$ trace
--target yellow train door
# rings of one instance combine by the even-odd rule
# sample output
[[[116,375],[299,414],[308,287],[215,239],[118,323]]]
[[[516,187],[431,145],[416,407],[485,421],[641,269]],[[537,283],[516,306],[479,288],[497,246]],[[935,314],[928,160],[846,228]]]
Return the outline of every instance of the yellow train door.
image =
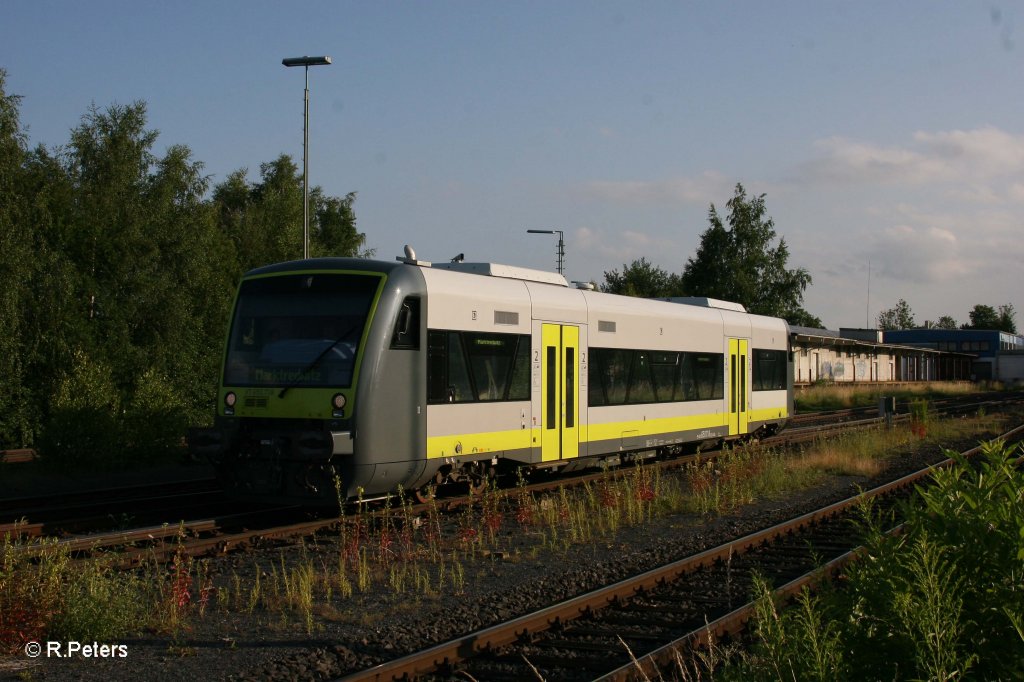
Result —
[[[729,338],[729,367],[730,387],[729,402],[730,408],[729,435],[736,435],[748,432],[749,388],[747,377],[749,365],[747,340]]]
[[[541,374],[541,435],[542,461],[548,461],[576,457],[579,453],[579,399],[580,389],[579,327],[544,323],[542,327]]]

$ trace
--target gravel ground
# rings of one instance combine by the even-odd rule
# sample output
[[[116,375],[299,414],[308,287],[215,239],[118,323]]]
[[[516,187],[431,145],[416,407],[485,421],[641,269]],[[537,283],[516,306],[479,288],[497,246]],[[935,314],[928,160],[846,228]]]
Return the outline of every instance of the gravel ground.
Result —
[[[152,680],[303,680],[335,677],[575,595],[702,550],[849,496],[858,489],[916,470],[925,462],[942,459],[936,451],[893,458],[884,474],[872,481],[854,477],[832,477],[804,492],[750,505],[731,515],[710,519],[682,516],[662,517],[640,527],[622,528],[614,538],[563,550],[522,551],[535,542],[503,527],[503,544],[508,550],[464,562],[465,580],[462,594],[396,597],[387,587],[341,600],[337,610],[321,611],[312,637],[297,616],[284,623],[279,614],[227,614],[212,604],[202,619],[195,616],[177,644],[168,637],[153,636],[97,644],[126,645],[126,657],[60,659],[44,655],[32,660],[23,653],[0,661],[0,679],[45,680],[133,680],[143,676]],[[287,565],[301,556],[337,561],[336,539],[324,537],[303,547],[282,544],[230,555],[211,562],[211,572],[223,580],[234,571],[248,576],[255,561]],[[978,441],[950,445],[969,447]]]

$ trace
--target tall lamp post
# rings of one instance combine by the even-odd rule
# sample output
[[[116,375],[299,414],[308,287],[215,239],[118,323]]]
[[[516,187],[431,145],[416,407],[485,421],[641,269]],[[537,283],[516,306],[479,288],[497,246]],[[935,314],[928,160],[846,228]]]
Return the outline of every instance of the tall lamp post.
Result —
[[[544,230],[528,229],[527,232],[533,234],[557,234],[559,238],[557,248],[557,270],[558,274],[563,274],[564,266],[565,249],[564,248],[564,234],[562,230]]]
[[[330,56],[319,56],[315,57],[303,56],[305,57],[286,58],[282,60],[282,64],[287,67],[305,66],[304,115],[303,160],[304,213],[303,258],[309,258],[309,188],[308,155],[309,84],[308,75],[309,66],[329,65],[333,62]]]

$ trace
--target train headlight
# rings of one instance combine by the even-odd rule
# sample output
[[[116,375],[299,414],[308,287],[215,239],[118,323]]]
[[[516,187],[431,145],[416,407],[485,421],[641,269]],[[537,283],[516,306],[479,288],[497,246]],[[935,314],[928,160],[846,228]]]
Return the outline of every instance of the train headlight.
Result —
[[[225,406],[224,415],[230,416],[234,414],[234,407],[237,401],[237,395],[233,392],[228,392],[224,398]]]
[[[332,405],[333,409],[332,416],[337,417],[344,417],[344,409],[347,403],[346,395],[339,393],[332,396]]]

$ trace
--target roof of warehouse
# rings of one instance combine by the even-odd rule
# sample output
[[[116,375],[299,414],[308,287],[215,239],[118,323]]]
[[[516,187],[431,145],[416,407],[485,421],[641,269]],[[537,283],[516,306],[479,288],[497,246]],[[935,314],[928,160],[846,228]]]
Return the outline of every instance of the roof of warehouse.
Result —
[[[831,330],[800,327],[790,325],[790,337],[794,342],[824,346],[890,350],[897,350],[916,353],[937,355],[960,356],[966,358],[974,358],[975,354],[936,350],[906,345],[879,343],[841,337],[838,333]]]

